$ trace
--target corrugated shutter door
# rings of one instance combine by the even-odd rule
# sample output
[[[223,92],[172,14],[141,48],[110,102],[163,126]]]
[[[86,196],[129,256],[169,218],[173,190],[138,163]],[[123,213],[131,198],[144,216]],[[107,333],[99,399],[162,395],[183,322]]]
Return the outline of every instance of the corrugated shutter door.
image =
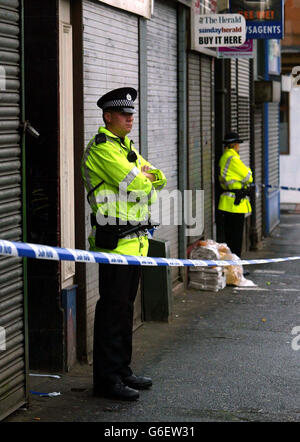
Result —
[[[162,1],[156,0],[154,8],[154,14],[147,24],[147,59],[148,75],[148,158],[151,163],[164,171],[168,182],[166,189],[170,192],[178,189],[178,177],[177,108],[177,9],[171,1]],[[172,218],[170,226],[161,226],[154,237],[169,240],[171,257],[178,257],[178,225],[172,225]],[[172,269],[172,277],[174,284],[178,278],[178,269]]]
[[[1,62],[0,109],[0,238],[9,240],[18,241],[22,240],[21,191],[21,160],[19,128],[20,108],[20,66],[19,43],[20,34],[19,23],[19,0],[0,0],[0,58]],[[3,350],[4,341],[0,339],[0,419],[7,415],[25,402],[25,348],[24,327],[23,264],[22,260],[15,258],[0,257],[0,327],[0,333],[5,333],[5,350]]]
[[[269,119],[268,124],[269,155],[268,162],[268,185],[279,186],[279,107],[278,103],[269,103],[268,108],[268,115]]]
[[[84,113],[85,139],[87,143],[96,132],[102,120],[102,113],[96,104],[99,97],[110,90],[120,87],[129,86],[138,89],[139,83],[138,77],[139,73],[138,44],[138,17],[122,10],[110,7],[101,3],[83,0],[83,20],[84,28],[83,41],[84,63]],[[134,140],[135,147],[139,147],[139,122],[138,97],[134,104],[137,110],[133,129],[129,136]]]
[[[238,132],[244,142],[240,144],[240,156],[242,161],[248,166],[250,165],[250,129],[249,125],[250,117],[250,77],[249,60],[237,59],[232,59],[227,61],[226,76],[226,89],[228,90],[226,102],[227,111],[226,116],[226,131],[230,131],[230,130]]]
[[[188,98],[189,146],[189,160],[188,165],[189,189],[196,190],[204,189],[204,236],[207,238],[212,238],[213,230],[213,190],[212,169],[213,165],[212,134],[213,126],[212,117],[212,90],[213,86],[212,67],[212,62],[209,57],[192,53],[189,53],[188,60],[188,86],[189,94]],[[193,198],[193,213],[196,214],[196,202]],[[196,238],[191,236],[188,243],[192,243]]]
[[[201,63],[201,128],[202,150],[202,177],[203,175],[202,188],[204,191],[204,232],[206,238],[212,238],[213,228],[212,210],[213,200],[212,177],[213,158],[212,147],[212,63],[210,58],[206,56],[201,56],[200,65]]]
[[[85,146],[97,132],[99,126],[104,124],[102,118],[102,111],[97,107],[96,103],[99,97],[110,90],[121,87],[129,86],[138,89],[139,85],[138,22],[138,17],[123,10],[100,3],[87,0],[83,0],[82,6],[83,10],[83,47],[84,91],[84,126]],[[87,301],[87,353],[92,354],[94,307],[99,297],[98,284],[98,269],[93,266],[87,266],[86,273]],[[129,136],[134,142],[135,147],[139,150],[139,107],[137,98],[135,105],[136,110],[134,126]],[[86,200],[86,238],[90,231],[90,222],[89,218],[90,208]],[[140,310],[140,306],[134,309],[137,315]],[[139,302],[137,298],[136,307]]]
[[[238,95],[237,72],[237,62],[234,58],[230,60],[228,60],[229,70],[229,79],[228,77],[229,83],[229,110],[228,114],[230,115],[229,121],[229,125],[228,130],[238,131],[238,98],[237,93]]]
[[[280,192],[276,186],[279,186],[279,103],[267,103],[268,115],[268,119],[267,136],[268,140],[267,157],[267,170],[265,170],[266,175],[265,177],[266,183],[276,187],[272,188],[266,189],[266,233],[270,233],[279,222],[280,218],[279,208],[280,202]]]
[[[238,75],[238,114],[237,118],[238,122],[238,131],[239,135],[243,140],[244,142],[240,144],[240,151],[239,153],[242,161],[249,167],[250,165],[250,123],[249,125],[250,117],[250,88],[249,77],[250,73],[249,66],[249,60],[237,59]]]
[[[256,219],[256,226],[257,236],[258,242],[261,241],[263,233],[263,196],[262,187],[259,186],[263,183],[263,112],[261,106],[256,106],[254,110],[254,117],[255,137],[254,141],[255,157],[255,161],[254,180],[258,187],[258,192],[255,199]]]
[[[201,135],[200,131],[201,123],[200,98],[201,94],[200,89],[200,59],[199,54],[189,53],[188,58],[188,132],[189,136],[188,153],[188,188],[193,191],[202,189],[202,162]],[[192,209],[194,215],[196,212],[196,206],[195,193],[193,196],[193,204]],[[189,244],[193,243],[198,238],[189,236],[187,239]]]

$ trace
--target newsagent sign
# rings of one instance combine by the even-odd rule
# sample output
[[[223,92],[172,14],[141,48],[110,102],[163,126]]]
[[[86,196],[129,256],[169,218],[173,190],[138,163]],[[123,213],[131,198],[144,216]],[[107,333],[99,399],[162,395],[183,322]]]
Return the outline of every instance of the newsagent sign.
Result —
[[[282,39],[284,36],[284,23],[283,0],[259,0],[255,1],[249,0],[230,0],[230,12],[242,14],[246,20],[247,30],[246,39]]]
[[[200,50],[204,47],[213,47],[240,46],[245,42],[246,36],[246,23],[244,17],[239,14],[206,14],[202,15],[196,15],[194,18],[194,22],[192,40],[192,49],[196,50]]]

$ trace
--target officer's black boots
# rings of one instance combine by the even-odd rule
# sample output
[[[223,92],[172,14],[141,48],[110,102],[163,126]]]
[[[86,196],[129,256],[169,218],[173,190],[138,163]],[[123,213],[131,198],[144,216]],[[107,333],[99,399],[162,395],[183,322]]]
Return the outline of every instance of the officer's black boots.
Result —
[[[139,392],[136,390],[144,390],[150,388],[152,385],[152,379],[148,377],[140,376],[136,376],[133,372],[130,376],[122,377],[122,380],[120,380],[116,383],[111,383],[103,384],[100,386],[94,387],[94,396],[98,396],[108,398],[121,400],[132,401],[139,399]]]
[[[111,399],[115,399],[127,401],[134,401],[138,399],[139,397],[139,393],[138,391],[134,389],[129,387],[122,382],[118,382],[120,383],[113,384],[109,384],[100,388],[99,387],[95,388],[94,389],[94,396],[98,396]]]
[[[151,378],[147,377],[139,376],[133,374],[130,376],[121,378],[123,379],[124,384],[132,388],[139,390],[147,389],[151,387],[152,386],[152,382]]]

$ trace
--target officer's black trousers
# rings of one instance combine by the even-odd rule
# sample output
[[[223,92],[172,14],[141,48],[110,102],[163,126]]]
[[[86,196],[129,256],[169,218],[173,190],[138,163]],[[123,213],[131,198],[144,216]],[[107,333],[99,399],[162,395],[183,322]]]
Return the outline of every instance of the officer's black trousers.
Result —
[[[94,374],[94,387],[100,387],[109,383],[115,383],[119,381],[122,376],[130,376],[132,373],[130,366],[132,354],[132,335],[134,302],[136,297],[140,276],[140,266],[105,264],[99,264],[99,286],[100,298],[96,304],[94,330],[93,368]]]
[[[244,220],[244,213],[235,213],[227,212],[223,211],[224,221],[224,227],[225,241],[233,254],[235,254],[239,257],[241,257],[243,236]]]

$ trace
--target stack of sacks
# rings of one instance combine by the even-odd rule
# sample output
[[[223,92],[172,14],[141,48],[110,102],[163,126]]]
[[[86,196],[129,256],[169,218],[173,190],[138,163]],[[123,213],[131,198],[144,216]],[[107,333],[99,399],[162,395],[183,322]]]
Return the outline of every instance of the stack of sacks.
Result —
[[[195,268],[191,268],[190,279],[190,287],[201,290],[214,291],[216,292],[222,289],[226,286],[226,279],[223,271],[221,267],[199,267]]]
[[[241,286],[255,286],[255,284],[250,280],[243,277],[243,265],[236,265],[209,267],[190,267],[190,287],[203,290],[217,291],[224,288],[226,285]],[[205,241],[198,241],[195,246],[191,251],[190,256],[191,259],[200,260],[213,260],[232,261],[236,262],[240,260],[238,256],[232,253],[226,243],[217,243],[212,240],[207,240]]]
[[[240,286],[243,280],[245,279],[243,275],[243,266],[241,265],[231,265],[224,267],[224,270],[226,278],[226,284],[229,285]],[[226,261],[233,261],[235,262],[240,260],[240,259],[237,255],[229,253],[224,255],[223,257],[221,254],[221,259]]]
[[[243,274],[243,266],[238,264],[239,265],[231,265],[224,267],[224,269],[226,280],[226,285],[230,285],[243,287],[256,286],[251,280],[245,278]],[[226,244],[219,244],[220,259],[226,261],[232,261],[237,262],[241,260],[237,255],[233,254]]]
[[[214,267],[190,267],[189,282],[190,280],[190,287],[197,289],[217,292],[218,291],[226,286],[226,279],[223,268],[219,266]],[[199,241],[196,246],[192,250],[190,254],[190,259],[197,260],[220,260],[220,254],[217,245],[213,241],[209,240],[207,241]]]

